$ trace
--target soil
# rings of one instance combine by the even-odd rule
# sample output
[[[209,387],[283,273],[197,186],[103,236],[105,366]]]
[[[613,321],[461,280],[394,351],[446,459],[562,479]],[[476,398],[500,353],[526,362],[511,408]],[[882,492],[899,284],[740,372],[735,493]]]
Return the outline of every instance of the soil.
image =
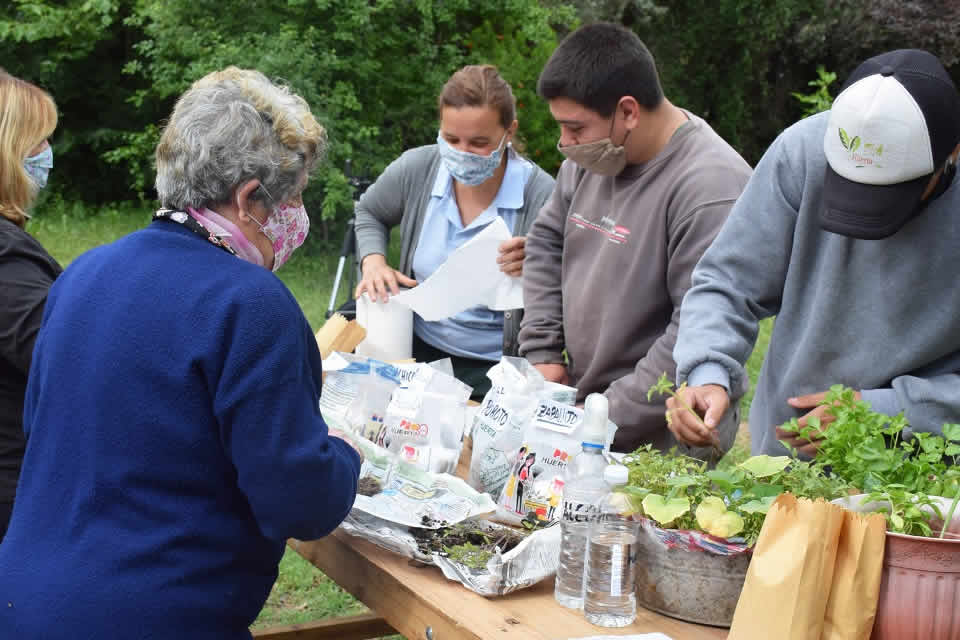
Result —
[[[417,540],[420,552],[429,555],[433,553],[447,555],[450,548],[468,545],[479,548],[492,554],[497,546],[504,553],[514,548],[526,537],[527,533],[506,527],[488,528],[475,522],[465,522],[437,529],[411,529],[412,536]]]
[[[370,476],[365,476],[358,481],[357,495],[372,496],[379,494],[383,489],[383,485],[377,478]]]

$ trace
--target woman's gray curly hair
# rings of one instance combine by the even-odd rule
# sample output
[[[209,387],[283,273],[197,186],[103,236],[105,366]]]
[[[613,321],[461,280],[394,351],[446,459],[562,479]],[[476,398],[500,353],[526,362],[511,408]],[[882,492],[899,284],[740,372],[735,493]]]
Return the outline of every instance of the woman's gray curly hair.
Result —
[[[162,206],[173,209],[197,208],[229,202],[236,187],[251,179],[258,178],[264,188],[253,191],[252,197],[266,201],[263,190],[272,202],[285,202],[302,191],[307,176],[323,155],[326,141],[325,130],[315,119],[304,99],[284,87],[273,83],[260,72],[232,67],[211,73],[197,81],[178,100],[156,149],[156,187]]]

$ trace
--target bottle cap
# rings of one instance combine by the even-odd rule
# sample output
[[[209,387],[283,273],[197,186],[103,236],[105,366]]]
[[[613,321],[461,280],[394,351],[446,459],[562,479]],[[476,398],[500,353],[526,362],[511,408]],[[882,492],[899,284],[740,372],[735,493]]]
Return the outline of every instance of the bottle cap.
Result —
[[[608,411],[608,401],[605,395],[597,393],[592,393],[586,397],[585,405],[584,422],[582,444],[602,447],[606,445]]]
[[[617,464],[612,464],[605,467],[603,474],[603,479],[608,485],[613,486],[626,485],[629,479],[629,471],[626,466]]]

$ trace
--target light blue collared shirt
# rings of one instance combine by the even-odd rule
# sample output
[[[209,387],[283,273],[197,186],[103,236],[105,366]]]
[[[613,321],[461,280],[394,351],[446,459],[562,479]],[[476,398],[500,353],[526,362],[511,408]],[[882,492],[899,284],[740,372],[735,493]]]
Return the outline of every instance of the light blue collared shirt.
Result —
[[[491,205],[467,226],[463,226],[459,209],[454,196],[452,178],[441,162],[438,170],[413,260],[413,276],[419,282],[423,282],[446,260],[450,253],[474,237],[498,216],[502,218],[509,229],[513,232],[519,209],[523,206],[525,185],[534,167],[511,148],[503,181]],[[494,311],[482,306],[476,306],[446,319],[438,321],[425,321],[418,315],[414,315],[414,333],[425,342],[452,355],[494,361],[499,360],[502,353],[504,320],[502,311]]]

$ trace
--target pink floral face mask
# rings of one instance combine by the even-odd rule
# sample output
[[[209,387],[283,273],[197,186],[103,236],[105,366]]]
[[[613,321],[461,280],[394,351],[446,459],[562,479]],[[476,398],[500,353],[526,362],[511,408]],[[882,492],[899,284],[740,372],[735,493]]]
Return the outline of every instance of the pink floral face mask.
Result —
[[[309,231],[309,219],[304,204],[296,207],[285,204],[279,204],[274,206],[265,223],[261,224],[257,219],[251,216],[258,225],[262,233],[271,241],[274,252],[274,262],[272,270],[276,272],[289,258],[295,249],[302,245]]]

